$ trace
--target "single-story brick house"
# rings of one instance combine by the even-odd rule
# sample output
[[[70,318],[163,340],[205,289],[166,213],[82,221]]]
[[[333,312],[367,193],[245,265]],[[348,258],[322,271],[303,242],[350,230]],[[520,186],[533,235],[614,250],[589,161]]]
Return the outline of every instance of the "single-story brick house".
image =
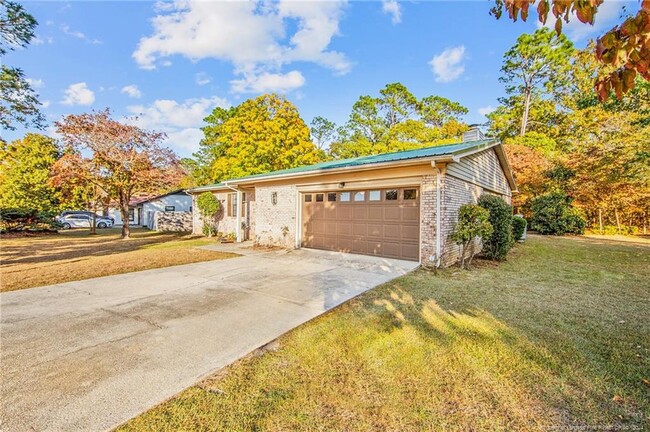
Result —
[[[485,139],[467,140],[478,136],[469,132],[462,143],[326,162],[308,166],[249,176],[195,188],[188,191],[193,197],[193,229],[196,234],[202,233],[202,224],[195,201],[199,194],[208,191],[214,193],[224,206],[217,229],[224,233],[235,233],[238,241],[251,239],[258,244],[297,248],[304,247],[347,252],[418,261],[425,265],[447,266],[457,262],[460,248],[448,238],[456,222],[459,207],[466,203],[475,203],[482,193],[495,194],[509,202],[516,185],[506,156],[499,142]]]

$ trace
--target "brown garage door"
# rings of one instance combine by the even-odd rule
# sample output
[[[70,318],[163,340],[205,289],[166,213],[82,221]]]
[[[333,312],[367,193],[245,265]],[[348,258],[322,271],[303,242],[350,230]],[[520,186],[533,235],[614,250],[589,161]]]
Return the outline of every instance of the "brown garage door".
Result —
[[[419,260],[419,189],[415,187],[406,188],[371,189],[343,192],[339,191],[302,193],[302,215],[303,227],[302,246],[306,247],[412,260]]]

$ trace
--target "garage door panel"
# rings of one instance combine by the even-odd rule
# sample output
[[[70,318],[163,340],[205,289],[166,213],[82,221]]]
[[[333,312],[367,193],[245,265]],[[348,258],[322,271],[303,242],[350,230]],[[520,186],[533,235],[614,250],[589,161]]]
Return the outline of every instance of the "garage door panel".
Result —
[[[356,205],[352,206],[353,210],[352,211],[354,220],[366,220],[368,217],[368,209],[364,206],[359,205]]]
[[[383,231],[384,237],[388,239],[399,240],[401,237],[401,226],[397,224],[385,224],[383,227]]]
[[[354,238],[352,243],[352,247],[351,251],[355,253],[366,254],[368,249],[367,246],[367,241],[362,239],[358,239]]]
[[[325,234],[329,236],[333,236],[336,237],[337,233],[337,225],[338,225],[336,221],[332,221],[330,222],[326,222],[325,225]]]
[[[353,223],[353,235],[356,237],[365,237],[368,235],[367,224],[365,223]]]
[[[337,221],[337,234],[340,236],[351,236],[352,234],[352,224],[347,222],[343,222],[339,221],[338,223]]]
[[[406,256],[419,258],[419,245],[417,244],[410,244],[402,243],[401,246],[401,251],[400,256]]]
[[[303,202],[302,215],[304,223],[302,245],[306,247],[404,259],[415,260],[419,259],[419,200],[402,200],[403,194],[399,194],[399,200],[385,200],[385,195],[382,190],[382,201],[345,201]],[[369,191],[365,191],[365,197],[370,197]]]
[[[419,227],[417,226],[411,226],[405,225],[400,227],[401,234],[401,238],[404,242],[405,241],[417,242],[419,238]]]
[[[388,206],[383,208],[383,216],[385,220],[390,221],[400,221],[401,219],[401,212],[399,207],[395,206]]]
[[[337,206],[336,211],[336,218],[339,220],[351,220],[352,218],[352,210],[350,205],[346,204],[340,204],[340,202]]]
[[[398,243],[389,242],[385,242],[382,244],[383,248],[383,252],[384,256],[393,257],[400,257],[402,256],[401,251],[401,245]]]
[[[383,226],[382,224],[372,223],[368,223],[367,226],[367,232],[368,237],[375,238],[382,238],[383,236]]]
[[[325,222],[321,220],[318,220],[314,218],[312,224],[312,233],[315,235],[321,235],[325,234]]]
[[[401,220],[404,221],[409,221],[416,220],[416,222],[419,218],[419,207],[408,206],[404,206],[406,207],[402,208],[401,215]]]
[[[349,252],[352,250],[353,244],[352,240],[351,238],[347,238],[343,239],[344,238],[339,238],[338,241],[338,250],[345,252]]]

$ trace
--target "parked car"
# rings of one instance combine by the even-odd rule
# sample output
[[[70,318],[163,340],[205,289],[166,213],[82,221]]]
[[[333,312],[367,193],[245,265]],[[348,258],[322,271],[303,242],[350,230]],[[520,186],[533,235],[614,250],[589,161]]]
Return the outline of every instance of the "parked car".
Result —
[[[91,219],[93,216],[93,212],[87,211],[73,211],[67,210],[69,211],[64,211],[60,214],[60,218],[71,214],[77,214],[88,215]],[[97,214],[96,215],[97,219],[103,218],[107,218],[111,220],[114,225],[115,221],[113,217],[109,216],[104,216]]]
[[[58,217],[57,221],[62,225],[63,229],[78,228],[91,228],[93,221],[93,217],[86,214],[73,213]],[[113,226],[113,222],[110,218],[99,216],[97,216],[96,223],[96,228],[109,228]]]

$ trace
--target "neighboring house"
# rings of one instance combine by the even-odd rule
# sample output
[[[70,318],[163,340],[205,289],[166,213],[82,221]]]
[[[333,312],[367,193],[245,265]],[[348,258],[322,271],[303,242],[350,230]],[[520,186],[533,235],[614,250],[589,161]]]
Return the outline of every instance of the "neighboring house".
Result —
[[[141,209],[138,205],[138,201],[132,200],[129,206],[129,226],[139,226],[142,218]],[[111,205],[108,209],[108,216],[113,218],[115,222],[113,226],[119,226],[123,225],[123,223],[120,209]]]
[[[129,208],[129,226],[145,226],[153,229],[154,216],[155,212],[187,212],[192,211],[192,197],[182,190],[178,190],[161,195],[152,197],[139,197],[132,199]],[[122,225],[122,221],[120,209],[111,207],[108,215],[115,218],[115,225]]]
[[[515,181],[501,144],[495,141],[480,139],[460,143],[322,163],[231,180],[188,190],[195,200],[199,193],[207,191],[214,193],[224,206],[217,229],[223,233],[235,232],[238,241],[253,239],[257,244],[299,248],[304,247],[372,255],[418,261],[425,265],[446,266],[458,261],[459,247],[448,238],[457,220],[459,206],[468,203],[475,203],[482,193],[495,194],[510,202],[512,191],[516,191]],[[193,225],[195,234],[202,233],[202,222],[194,204]],[[471,130],[464,139],[483,138]]]
[[[192,211],[192,198],[189,194],[182,190],[177,190],[172,192],[151,198],[147,200],[140,202],[137,207],[140,209],[142,226],[146,226],[153,230],[154,227],[154,216],[155,212],[188,212]]]

